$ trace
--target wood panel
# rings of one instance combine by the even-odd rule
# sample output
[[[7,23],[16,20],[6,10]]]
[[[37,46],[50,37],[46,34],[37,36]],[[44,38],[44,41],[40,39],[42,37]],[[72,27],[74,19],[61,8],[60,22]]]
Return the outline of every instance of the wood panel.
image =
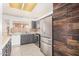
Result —
[[[54,10],[53,15],[54,13],[53,17],[54,19],[53,23],[54,29],[54,46],[53,44],[54,48],[54,55],[68,56],[73,55],[78,55],[79,57],[79,29],[77,24],[79,24],[79,19],[78,21],[79,17],[79,4],[77,3],[54,3],[53,5],[54,9],[53,7]]]

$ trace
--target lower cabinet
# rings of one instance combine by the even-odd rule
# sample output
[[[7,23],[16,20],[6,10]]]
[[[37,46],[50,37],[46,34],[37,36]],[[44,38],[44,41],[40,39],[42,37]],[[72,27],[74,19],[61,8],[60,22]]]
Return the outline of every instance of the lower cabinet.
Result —
[[[21,45],[32,43],[33,43],[34,35],[32,34],[23,34],[25,35],[21,35]]]
[[[38,45],[39,43],[40,35],[38,34],[23,34],[25,35],[21,35],[21,41],[20,39],[21,43],[20,41],[21,45],[32,43],[36,43],[36,41]]]
[[[11,40],[9,40],[5,47],[2,49],[2,56],[10,56],[11,54]]]
[[[20,46],[20,35],[13,35],[12,34],[11,39],[12,46],[16,46],[14,45]]]

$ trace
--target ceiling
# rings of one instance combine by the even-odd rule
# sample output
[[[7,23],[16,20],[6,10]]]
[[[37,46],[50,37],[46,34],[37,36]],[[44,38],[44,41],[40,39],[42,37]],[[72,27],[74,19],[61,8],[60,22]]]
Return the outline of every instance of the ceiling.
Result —
[[[32,12],[32,11],[35,7],[37,4],[35,3],[9,3],[9,6],[12,8],[18,9],[30,12]]]
[[[28,10],[23,10],[15,8],[11,8],[8,3],[4,3],[3,6],[3,14],[9,15],[12,16],[24,18],[31,19],[37,19],[51,12],[53,12],[53,7],[52,3],[37,3],[35,7],[34,6],[33,11],[32,9],[30,13]]]

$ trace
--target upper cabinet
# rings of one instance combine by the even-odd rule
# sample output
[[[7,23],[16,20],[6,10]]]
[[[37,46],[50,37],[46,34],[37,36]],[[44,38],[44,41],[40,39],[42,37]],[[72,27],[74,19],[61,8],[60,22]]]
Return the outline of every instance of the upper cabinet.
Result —
[[[39,21],[32,21],[31,24],[31,31],[34,32],[39,32],[40,28],[39,27]]]
[[[37,29],[37,25],[36,21],[32,21],[32,25],[31,23],[32,29]]]

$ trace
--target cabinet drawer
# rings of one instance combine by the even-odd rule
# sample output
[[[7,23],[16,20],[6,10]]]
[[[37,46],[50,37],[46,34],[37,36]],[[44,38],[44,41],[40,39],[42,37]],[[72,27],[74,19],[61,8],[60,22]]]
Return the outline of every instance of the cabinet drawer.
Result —
[[[48,56],[52,56],[52,46],[47,44],[43,42],[41,42],[41,50],[44,54]]]
[[[33,43],[34,35],[32,34],[28,34],[26,35],[21,35],[21,45],[26,44]]]

